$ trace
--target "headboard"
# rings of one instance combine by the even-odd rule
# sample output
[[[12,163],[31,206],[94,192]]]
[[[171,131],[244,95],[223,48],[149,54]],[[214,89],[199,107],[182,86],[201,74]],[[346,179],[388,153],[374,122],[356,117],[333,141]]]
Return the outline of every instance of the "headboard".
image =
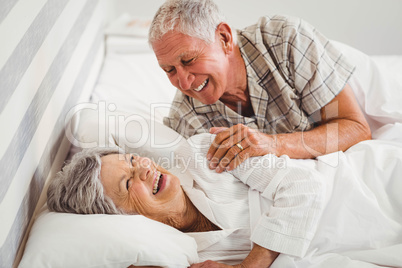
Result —
[[[2,0],[0,6],[0,34],[1,38],[0,61],[0,123],[1,129],[0,160],[0,267],[14,267],[18,264],[29,227],[36,208],[44,204],[45,196],[41,194],[47,179],[53,176],[61,167],[71,145],[64,135],[65,124],[69,121],[72,108],[78,103],[87,101],[98,74],[104,56],[103,31],[106,16],[104,16],[106,1],[100,0],[34,0]]]

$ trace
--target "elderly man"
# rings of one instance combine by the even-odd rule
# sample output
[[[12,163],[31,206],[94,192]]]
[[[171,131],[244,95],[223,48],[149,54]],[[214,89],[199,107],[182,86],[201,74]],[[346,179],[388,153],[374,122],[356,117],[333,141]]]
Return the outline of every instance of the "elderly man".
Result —
[[[347,83],[354,70],[341,53],[321,34],[308,24],[299,19],[283,16],[261,17],[256,24],[241,30],[235,31],[225,22],[216,5],[210,0],[168,0],[160,7],[153,20],[149,34],[149,40],[160,66],[166,73],[173,85],[179,89],[176,95],[169,115],[164,123],[185,137],[204,132],[209,132],[217,135],[208,152],[210,168],[220,172],[233,169],[246,159],[253,156],[260,156],[270,153],[278,156],[287,155],[292,158],[310,158],[340,150],[345,150],[357,143],[371,138],[370,129],[355,99],[351,88]]]

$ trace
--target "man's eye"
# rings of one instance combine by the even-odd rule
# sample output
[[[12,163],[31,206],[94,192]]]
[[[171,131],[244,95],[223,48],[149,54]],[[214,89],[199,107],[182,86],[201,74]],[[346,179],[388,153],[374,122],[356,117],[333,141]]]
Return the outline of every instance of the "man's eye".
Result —
[[[172,73],[174,70],[174,68],[167,68],[163,69],[166,73]]]
[[[133,164],[134,156],[132,154],[130,160],[131,164]]]
[[[129,184],[130,178],[128,181],[127,179],[126,186],[127,191],[129,188]]]
[[[194,61],[195,58],[192,58],[188,60],[182,60],[183,65],[187,65]]]

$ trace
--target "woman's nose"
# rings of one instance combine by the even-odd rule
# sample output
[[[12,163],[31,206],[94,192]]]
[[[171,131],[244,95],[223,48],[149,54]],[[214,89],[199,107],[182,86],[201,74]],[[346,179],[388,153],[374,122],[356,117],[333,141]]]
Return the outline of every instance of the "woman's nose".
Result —
[[[149,177],[151,175],[152,169],[152,161],[148,158],[144,157],[140,157],[136,159],[135,167],[137,171],[138,176],[142,181],[146,181]]]
[[[183,68],[177,68],[177,79],[179,87],[179,89],[184,90],[190,90],[191,88],[191,86],[195,79],[195,76]]]

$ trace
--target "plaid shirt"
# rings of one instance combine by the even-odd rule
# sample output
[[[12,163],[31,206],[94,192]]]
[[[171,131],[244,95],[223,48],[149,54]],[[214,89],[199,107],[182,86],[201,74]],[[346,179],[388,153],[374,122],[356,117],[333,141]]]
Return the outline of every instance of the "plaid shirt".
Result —
[[[340,52],[332,45],[330,41],[308,24],[300,19],[282,16],[273,17],[261,17],[258,23],[237,32],[237,42],[246,65],[248,88],[254,113],[253,117],[245,117],[232,110],[220,101],[210,105],[206,105],[195,99],[189,97],[178,91],[175,97],[168,117],[164,117],[164,124],[168,126],[187,138],[195,134],[208,132],[210,127],[217,126],[230,127],[237,124],[243,124],[268,134],[285,133],[308,130],[314,126],[309,117],[327,104],[344,88],[354,69]]]

